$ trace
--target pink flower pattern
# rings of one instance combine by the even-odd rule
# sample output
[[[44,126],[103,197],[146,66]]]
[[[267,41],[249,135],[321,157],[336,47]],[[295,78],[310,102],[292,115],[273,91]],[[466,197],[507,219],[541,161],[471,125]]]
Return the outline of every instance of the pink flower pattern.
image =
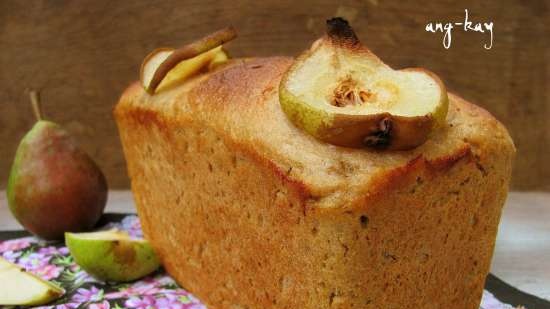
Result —
[[[101,290],[94,286],[93,285],[90,289],[80,288],[76,290],[76,294],[72,296],[72,300],[76,302],[83,303],[95,301],[99,301],[103,299],[103,290]]]
[[[8,261],[12,263],[15,263],[22,253],[21,251],[16,252],[12,251],[6,251],[2,253],[2,257]]]
[[[24,249],[30,246],[33,239],[32,237],[26,237],[24,238],[14,239],[1,242],[0,243],[0,252],[11,251],[16,251]]]
[[[110,303],[108,301],[104,300],[103,302],[99,303],[93,303],[89,305],[88,306],[89,309],[110,309]]]
[[[61,285],[66,291],[66,295],[48,306],[38,307],[44,309],[70,309],[79,308],[102,309],[116,309],[125,308],[148,309],[160,308],[165,309],[207,309],[202,303],[190,293],[178,287],[174,280],[165,273],[160,271],[141,280],[126,284],[115,284],[102,282],[92,277],[80,268],[73,260],[67,248],[61,244],[44,243],[33,237],[26,237],[4,241],[0,241],[0,256],[47,280],[51,280]],[[141,227],[137,216],[127,216],[119,223],[110,223],[104,228],[116,228],[127,231],[132,237],[142,237]],[[500,302],[489,291],[484,291],[480,309],[515,309],[511,306]]]
[[[52,264],[48,264],[36,269],[32,270],[32,273],[40,277],[45,280],[51,280],[56,278],[60,275],[64,268],[56,266]]]

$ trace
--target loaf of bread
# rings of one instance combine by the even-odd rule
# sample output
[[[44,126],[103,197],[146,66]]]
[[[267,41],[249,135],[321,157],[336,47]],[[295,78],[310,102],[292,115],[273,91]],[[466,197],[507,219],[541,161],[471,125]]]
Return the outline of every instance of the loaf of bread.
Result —
[[[278,87],[281,76],[292,62],[291,58],[275,57],[232,61],[212,72],[201,74],[180,85],[153,95],[147,94],[137,82],[124,91],[115,111],[138,212],[146,238],[151,241],[164,266],[180,285],[193,293],[212,309],[254,309],[277,308],[303,309],[345,308],[399,309],[477,309],[490,264],[502,207],[506,198],[515,149],[507,130],[486,111],[451,94],[447,126],[436,130],[425,144],[411,151],[381,151],[343,148],[320,142],[294,126],[280,109]]]

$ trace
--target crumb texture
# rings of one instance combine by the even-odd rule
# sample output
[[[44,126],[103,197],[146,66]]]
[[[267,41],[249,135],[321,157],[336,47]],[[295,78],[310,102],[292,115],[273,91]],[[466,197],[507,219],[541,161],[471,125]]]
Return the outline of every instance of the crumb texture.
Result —
[[[506,198],[514,147],[505,129],[485,111],[453,95],[447,126],[434,134],[426,144],[410,152],[381,152],[340,148],[321,143],[292,126],[279,108],[277,88],[280,77],[291,61],[285,57],[235,61],[213,73],[199,76],[180,86],[151,97],[134,84],[125,92],[115,110],[139,215],[146,236],[151,242],[167,270],[182,285],[214,309],[299,308],[307,309],[338,308],[400,309],[415,308],[433,309],[442,308],[477,309],[490,262],[502,206]]]

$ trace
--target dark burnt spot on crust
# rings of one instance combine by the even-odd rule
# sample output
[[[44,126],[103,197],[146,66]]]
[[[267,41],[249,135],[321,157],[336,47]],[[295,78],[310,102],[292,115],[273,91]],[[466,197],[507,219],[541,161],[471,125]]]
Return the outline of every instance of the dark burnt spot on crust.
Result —
[[[332,41],[340,44],[354,46],[359,44],[359,40],[356,35],[354,31],[349,24],[348,21],[341,17],[335,17],[326,21],[327,29],[327,34]]]
[[[369,220],[368,216],[364,215],[361,215],[360,218],[360,223],[362,228],[365,229],[368,227]]]

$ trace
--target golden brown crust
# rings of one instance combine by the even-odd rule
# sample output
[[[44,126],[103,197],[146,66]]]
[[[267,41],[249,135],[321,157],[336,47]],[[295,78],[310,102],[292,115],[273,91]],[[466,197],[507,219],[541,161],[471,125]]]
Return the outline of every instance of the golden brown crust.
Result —
[[[494,143],[508,152],[514,151],[512,142],[503,126],[484,110],[452,94],[449,95],[450,105],[447,126],[437,130],[424,145],[410,151],[382,151],[344,148],[332,146],[314,139],[294,126],[281,111],[276,93],[279,79],[291,62],[291,58],[276,57],[272,58],[235,60],[229,64],[211,73],[194,78],[181,87],[150,96],[137,84],[130,86],[121,99],[119,105],[141,109],[143,121],[154,121],[155,113],[171,112],[164,115],[174,121],[192,117],[208,125],[237,144],[249,149],[258,157],[276,167],[281,174],[300,183],[307,196],[313,196],[321,205],[323,201],[339,191],[347,192],[331,206],[347,205],[361,195],[375,175],[390,174],[392,170],[405,166],[420,155],[429,162],[438,162],[438,166],[453,161],[453,155],[468,145],[478,148]]]
[[[490,263],[501,209],[506,196],[514,150],[510,137],[500,123],[482,109],[451,94],[448,125],[435,132],[424,145],[410,151],[371,151],[337,147],[320,142],[296,128],[286,118],[278,104],[277,86],[281,75],[292,61],[288,58],[235,60],[212,73],[194,77],[183,85],[150,97],[137,83],[126,90],[115,110],[139,215],[146,236],[151,242],[168,273],[213,309],[256,308],[275,308],[328,309],[369,308],[431,309],[444,308],[477,309]]]

